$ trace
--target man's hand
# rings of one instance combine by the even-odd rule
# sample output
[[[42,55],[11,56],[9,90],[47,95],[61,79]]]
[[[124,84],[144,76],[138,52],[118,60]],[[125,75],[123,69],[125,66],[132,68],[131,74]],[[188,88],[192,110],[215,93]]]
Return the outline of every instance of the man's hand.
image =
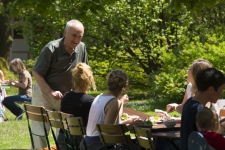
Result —
[[[61,100],[63,96],[61,92],[59,91],[52,91],[51,93],[50,91],[50,96],[54,98],[56,100]]]

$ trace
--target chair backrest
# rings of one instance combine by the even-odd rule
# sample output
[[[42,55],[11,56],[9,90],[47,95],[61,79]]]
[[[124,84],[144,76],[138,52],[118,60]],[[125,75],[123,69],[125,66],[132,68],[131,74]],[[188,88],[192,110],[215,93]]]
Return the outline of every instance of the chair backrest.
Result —
[[[220,109],[219,114],[219,118],[222,119],[225,117],[225,109]]]
[[[155,150],[156,148],[155,144],[153,140],[152,134],[150,129],[142,128],[138,127],[134,127],[134,131],[136,139],[136,140],[139,145],[140,146],[146,149]]]
[[[204,150],[210,150],[210,146],[209,145],[202,134],[200,132],[194,131],[189,135],[188,142],[188,150],[199,150],[197,149],[201,150],[199,149]]]
[[[124,144],[124,146],[128,149],[130,149],[129,146],[130,143],[132,143],[131,138],[129,134],[126,134],[127,131],[128,133],[128,129],[126,125],[124,124],[110,125],[112,124],[98,124],[96,125],[98,132],[99,130],[99,136],[106,149],[107,149],[107,144]]]
[[[84,146],[85,149],[88,150],[87,145],[84,139],[84,135],[86,135],[86,129],[83,123],[83,119],[80,117],[70,117],[68,118],[69,117],[65,118],[66,122],[64,125],[64,128],[68,130],[70,136],[73,136],[69,138],[74,139],[74,145],[72,145],[76,148],[74,149],[79,149],[79,143],[76,141],[80,140],[75,138],[77,138],[77,136],[82,137],[83,142]]]
[[[24,107],[25,111],[28,124],[28,127],[31,141],[32,145],[32,148],[35,148],[34,145],[33,135],[42,137],[46,137],[45,138],[47,142],[47,145],[48,149],[51,149],[50,144],[48,137],[48,134],[45,123],[48,122],[48,121],[44,107],[31,105],[29,104],[24,104]],[[31,128],[31,124],[30,120],[35,121],[43,122],[42,123],[43,125],[44,135],[40,134],[37,134],[33,132]]]

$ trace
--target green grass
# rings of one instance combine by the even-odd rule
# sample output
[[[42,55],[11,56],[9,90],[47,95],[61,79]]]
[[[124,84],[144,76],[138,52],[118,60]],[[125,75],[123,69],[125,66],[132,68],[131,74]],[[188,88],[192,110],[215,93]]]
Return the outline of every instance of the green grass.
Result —
[[[0,141],[0,149],[28,149],[31,147],[29,134],[28,131],[28,127],[25,115],[23,115],[23,119],[20,121],[15,121],[15,117],[10,111],[6,109],[5,113],[8,119],[8,121],[1,123],[0,124],[0,134],[1,132]],[[143,96],[143,98],[139,98],[142,96],[138,95],[138,98],[139,99],[135,99],[136,95],[132,95],[133,98],[131,98],[129,103],[125,105],[125,107],[129,107],[134,109],[140,111],[144,112],[152,116],[156,115],[154,111],[155,108],[165,110],[165,104],[164,104],[150,100],[145,96]],[[17,88],[9,88],[11,89],[7,89],[7,94],[10,95],[14,95],[18,93]],[[93,93],[89,93],[95,96],[102,92],[93,92]],[[50,140],[52,144],[54,143],[52,137],[53,136],[50,136]],[[172,115],[180,115],[176,112],[171,114]]]

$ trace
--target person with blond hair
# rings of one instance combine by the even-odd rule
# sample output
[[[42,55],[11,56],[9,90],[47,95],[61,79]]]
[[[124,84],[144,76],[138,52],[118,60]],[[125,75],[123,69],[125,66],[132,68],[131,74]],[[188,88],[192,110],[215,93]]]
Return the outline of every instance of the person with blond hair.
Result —
[[[65,113],[71,114],[75,117],[82,117],[85,128],[87,125],[88,117],[90,108],[94,98],[93,96],[87,94],[88,90],[90,86],[96,91],[96,87],[93,75],[93,73],[90,66],[84,63],[80,63],[73,69],[72,70],[72,76],[74,88],[74,90],[69,92],[65,93],[64,97],[62,98],[60,111],[64,112]],[[64,131],[60,130],[57,140],[58,141],[59,141],[60,150],[66,150],[66,144],[63,144],[64,140],[65,141],[63,132]],[[82,139],[81,137],[76,137],[77,143],[80,143]],[[72,139],[71,142],[75,142]]]
[[[221,127],[223,131],[225,128],[224,124],[225,122],[221,123],[220,123],[218,115],[216,112],[208,108],[203,108],[197,113],[196,118],[196,125],[198,129],[198,131],[202,133],[204,137],[210,146],[216,150],[225,150],[225,139],[223,135],[224,134],[217,133]]]
[[[24,111],[16,102],[31,102],[32,92],[32,81],[31,74],[27,71],[25,66],[21,59],[17,58],[14,58],[10,63],[10,65],[14,71],[18,74],[18,81],[14,80],[10,80],[9,79],[8,84],[17,88],[18,88],[18,95],[11,96],[5,97],[2,103],[2,104],[16,116],[15,120],[21,120],[23,115]]]
[[[202,70],[205,69],[212,67],[208,60],[201,59],[197,59],[195,60],[194,60],[189,68],[188,67],[187,74],[188,74],[187,81],[190,83],[187,86],[185,94],[183,100],[181,104],[173,103],[167,105],[166,108],[166,109],[168,113],[172,112],[176,110],[177,112],[181,114],[183,109],[183,107],[185,103],[190,97],[194,96],[197,90],[196,84],[195,81],[197,73]],[[211,104],[206,104],[209,105],[208,107],[210,107],[210,105]]]

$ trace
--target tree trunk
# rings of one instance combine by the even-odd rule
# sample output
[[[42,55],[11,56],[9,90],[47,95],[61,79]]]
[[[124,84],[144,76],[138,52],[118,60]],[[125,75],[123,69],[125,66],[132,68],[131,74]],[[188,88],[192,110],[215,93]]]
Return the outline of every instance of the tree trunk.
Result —
[[[12,40],[13,42],[12,35],[12,28],[10,27],[11,19],[6,15],[2,14],[0,14],[0,57],[4,58],[5,60],[6,61],[1,61],[3,59],[0,59],[0,67],[1,67],[0,69],[9,69],[8,65],[10,58],[10,56],[12,48]],[[10,0],[2,0],[2,2],[5,9]],[[7,14],[7,12],[5,13]]]

